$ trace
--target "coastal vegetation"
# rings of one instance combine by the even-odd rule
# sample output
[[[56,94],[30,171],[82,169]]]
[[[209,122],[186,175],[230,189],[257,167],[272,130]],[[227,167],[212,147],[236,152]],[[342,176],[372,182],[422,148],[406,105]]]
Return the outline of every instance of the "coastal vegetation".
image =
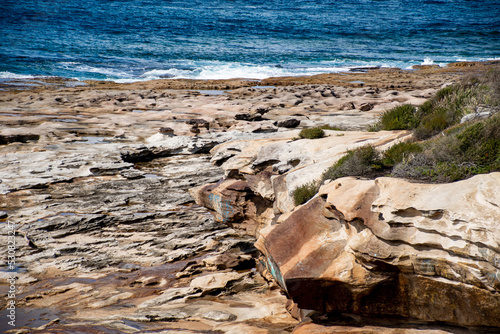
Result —
[[[416,108],[413,106],[408,104],[404,104],[393,108],[388,111],[384,112],[381,116],[380,120],[375,129],[390,130],[403,130],[414,129],[419,123],[417,116]]]
[[[490,72],[483,76],[472,75],[464,77],[460,82],[443,88],[436,93],[432,98],[417,108],[408,104],[398,106],[387,111],[382,114],[378,123],[371,129],[372,131],[383,130],[413,130],[414,137],[418,140],[422,140],[430,138],[435,135],[452,126],[459,124],[463,116],[476,112],[477,108],[482,105],[493,106],[500,106],[500,71],[496,70]]]
[[[349,150],[339,161],[325,171],[322,177],[322,182],[328,179],[333,180],[341,177],[350,176],[370,175],[379,171],[383,168],[383,165],[380,157],[380,153],[371,145],[367,145],[353,150]]]
[[[299,138],[304,139],[316,139],[325,137],[325,133],[323,129],[320,127],[315,127],[311,128],[303,128],[299,134]]]
[[[399,143],[380,153],[370,144],[349,151],[333,165],[325,171],[321,179],[317,183],[311,182],[296,189],[293,193],[295,202],[301,204],[312,198],[324,181],[349,176],[356,176],[368,178],[383,176],[401,177],[423,182],[451,182],[465,179],[478,174],[500,171],[500,113],[495,113],[500,105],[500,72],[493,71],[482,77],[476,76],[468,76],[458,83],[439,90],[433,97],[418,108],[407,104],[390,109],[382,114],[377,124],[370,130],[413,130],[413,137],[411,141]],[[462,122],[463,116],[475,113],[480,106],[489,111],[488,118]]]
[[[310,199],[318,192],[319,188],[319,183],[314,181],[307,183],[296,188],[293,193],[294,204],[297,206],[307,202]]]

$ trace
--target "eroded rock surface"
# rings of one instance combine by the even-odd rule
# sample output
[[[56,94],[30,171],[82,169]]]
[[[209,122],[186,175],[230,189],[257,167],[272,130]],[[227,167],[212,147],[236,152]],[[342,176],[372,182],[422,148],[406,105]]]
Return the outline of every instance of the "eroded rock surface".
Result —
[[[493,173],[450,184],[417,184],[398,179],[384,178],[373,180],[358,180],[354,178],[341,178],[321,188],[317,196],[290,214],[282,223],[263,230],[256,246],[266,255],[270,270],[299,308],[314,310],[322,314],[338,312],[352,313],[365,316],[383,316],[392,315],[405,318],[439,322],[474,327],[486,326],[500,327],[500,251],[500,230],[498,224],[500,201],[499,193],[500,173]]]
[[[381,150],[399,141],[407,139],[410,135],[407,131],[377,132],[337,131],[326,130],[327,138],[294,140],[298,134],[296,130],[281,133],[286,137],[275,137],[252,140],[235,140],[218,145],[211,150],[213,164],[220,164],[227,178],[225,181],[193,188],[190,192],[196,203],[212,210],[217,221],[230,225],[250,235],[257,235],[259,230],[274,223],[280,214],[292,211],[295,207],[293,199],[293,190],[297,187],[312,181],[319,180],[326,169],[332,165],[349,150],[368,144],[375,146]]]
[[[427,227],[407,225],[411,210],[401,215],[380,212],[397,223],[369,236],[371,225],[356,233],[360,219],[372,219],[371,211],[344,224],[330,209],[329,192],[295,210],[290,196],[293,188],[317,177],[347,150],[369,143],[382,149],[409,136],[406,132],[370,133],[351,131],[368,129],[380,112],[403,103],[421,104],[443,85],[456,80],[463,68],[425,69],[417,71],[381,70],[368,73],[336,74],[302,78],[272,78],[260,83],[239,80],[217,81],[165,80],[121,85],[108,82],[86,82],[87,86],[67,88],[63,83],[41,89],[0,93],[0,225],[16,224],[17,327],[15,333],[124,333],[147,332],[216,333],[291,333],[298,322],[285,310],[286,294],[296,301],[287,307],[296,318],[307,319],[315,315],[300,303],[314,295],[328,310],[336,308],[320,289],[346,285],[344,290],[329,290],[332,295],[353,290],[356,283],[363,282],[359,290],[367,291],[364,305],[387,305],[395,292],[384,287],[405,286],[405,278],[420,289],[448,288],[455,278],[458,291],[470,294],[491,306],[497,284],[491,282],[497,246],[477,240],[490,232],[479,226],[463,241],[468,224],[449,225],[446,233],[462,227],[456,234],[435,239],[429,256],[404,258],[405,247],[413,248],[412,240],[399,243],[393,256],[382,252],[379,236],[393,229],[409,236],[420,236]],[[319,220],[303,229],[292,246],[288,240],[275,240],[293,255],[290,263],[279,263],[279,253],[264,241],[258,245],[268,257],[257,261],[255,234],[274,236],[282,225],[294,229],[301,224],[292,223],[297,215],[306,217],[305,207]],[[402,308],[395,302],[387,322],[370,322],[362,331],[402,330],[407,325],[393,320]],[[327,131],[328,137],[320,140],[294,140],[302,127],[326,125],[343,131]],[[483,320],[483,305],[470,316],[443,310],[437,318],[470,325],[473,316]],[[339,331],[359,332],[358,314],[341,315]],[[407,331],[456,332],[457,327],[412,324]],[[329,332],[333,328],[305,321],[295,332]],[[335,276],[333,285],[330,276],[302,277],[299,268],[316,265],[311,274],[323,272]],[[316,241],[318,249],[312,259],[307,251],[312,246],[304,236]],[[437,259],[432,270],[419,261]],[[1,229],[0,242],[6,246],[7,230]],[[368,250],[381,249],[376,255],[362,250],[364,241]],[[436,214],[424,212],[421,217],[434,220]],[[2,297],[2,319],[6,314],[6,299]],[[6,297],[9,286],[2,283],[0,291]],[[365,312],[380,315],[383,306]],[[2,282],[13,272],[2,270]],[[312,295],[302,298],[304,285]],[[411,316],[426,318],[412,308]],[[350,277],[358,279],[351,284],[342,283]],[[415,300],[429,303],[424,294]],[[463,282],[452,276],[466,274]],[[197,202],[211,210],[194,204],[189,190]],[[347,232],[359,237],[349,241]],[[0,255],[6,256],[7,248],[0,248]],[[320,314],[324,307],[310,307]],[[303,255],[305,263],[293,263]],[[472,249],[476,258],[466,259]],[[382,295],[376,303],[369,298]]]

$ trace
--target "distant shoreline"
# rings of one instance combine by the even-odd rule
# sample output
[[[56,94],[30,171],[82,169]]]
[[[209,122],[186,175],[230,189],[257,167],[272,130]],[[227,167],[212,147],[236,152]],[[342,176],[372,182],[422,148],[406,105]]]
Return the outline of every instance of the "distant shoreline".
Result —
[[[265,86],[281,86],[307,84],[330,84],[355,87],[364,86],[380,86],[380,78],[385,84],[392,76],[395,80],[394,89],[412,89],[411,80],[432,75],[453,75],[487,70],[493,66],[500,65],[500,60],[491,60],[487,61],[469,61],[450,63],[443,67],[434,64],[428,65],[415,65],[410,69],[382,67],[356,67],[344,72],[326,73],[311,75],[281,76],[262,79],[241,78],[223,79],[186,79],[172,78],[122,83],[110,80],[80,80],[72,78],[41,76],[21,76],[17,78],[0,78],[0,91],[20,91],[42,89],[79,88],[125,89],[145,88],[164,89],[195,89],[226,90],[253,86],[257,84]],[[403,74],[409,77],[410,85],[398,82],[396,74]]]

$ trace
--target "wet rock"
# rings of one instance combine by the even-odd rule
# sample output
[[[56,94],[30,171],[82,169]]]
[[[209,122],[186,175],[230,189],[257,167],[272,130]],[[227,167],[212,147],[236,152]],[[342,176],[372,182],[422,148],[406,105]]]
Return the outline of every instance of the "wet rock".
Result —
[[[36,328],[36,330],[43,331],[41,330],[45,330],[49,327],[60,322],[60,320],[61,319],[58,318],[54,319],[43,325]]]

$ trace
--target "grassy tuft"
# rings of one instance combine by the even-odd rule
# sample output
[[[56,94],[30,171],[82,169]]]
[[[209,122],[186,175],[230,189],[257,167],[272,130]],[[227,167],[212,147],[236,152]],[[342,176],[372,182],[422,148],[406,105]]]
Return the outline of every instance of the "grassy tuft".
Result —
[[[334,165],[325,171],[322,178],[323,181],[329,179],[333,180],[345,176],[369,176],[383,168],[379,153],[372,145],[366,145],[349,151]]]
[[[467,114],[475,112],[478,106],[483,105],[497,106],[500,105],[500,70],[496,69],[489,72],[483,76],[472,75],[464,77],[461,82],[445,87],[440,90],[429,100],[424,103],[417,109],[410,105],[404,105],[396,107],[383,113],[380,118],[378,123],[371,127],[369,131],[388,130],[397,130],[414,129],[414,137],[418,140],[423,140],[428,139],[440,133],[446,129],[459,124],[462,117]]]
[[[317,193],[319,189],[319,185],[315,182],[310,182],[308,183],[298,187],[293,191],[293,195],[294,203],[297,206],[305,203],[311,199]]]
[[[302,129],[299,135],[300,138],[313,139],[321,138],[325,137],[325,132],[319,127],[316,127],[312,128],[306,128]]]
[[[441,182],[451,182],[467,178],[477,174],[500,171],[500,112],[487,119],[459,124],[462,116],[476,111],[478,106],[495,107],[500,105],[500,70],[495,70],[482,77],[476,76],[467,77],[461,82],[442,89],[432,98],[416,109],[409,104],[394,108],[384,113],[378,123],[371,127],[369,131],[388,130],[413,129],[415,138],[421,142],[402,142],[391,147],[381,155],[374,147],[369,145],[350,150],[332,166],[326,170],[319,182],[311,182],[296,188],[292,194],[296,205],[304,204],[317,193],[320,184],[328,179],[332,180],[347,176],[377,177],[383,175],[389,175],[422,181]],[[320,127],[302,130],[299,136],[303,138],[321,138],[325,135],[323,130]]]
[[[391,167],[398,163],[402,162],[404,160],[409,158],[416,153],[420,153],[423,149],[421,145],[417,143],[409,142],[402,142],[394,145],[384,152],[382,161],[383,165],[387,167]]]
[[[393,172],[395,176],[406,177],[442,182],[451,182],[467,178],[477,174],[500,171],[500,113],[488,119],[470,124],[463,124],[447,131],[442,136],[424,143],[425,148],[422,152],[418,153],[411,159],[401,162],[395,166]]]
[[[383,113],[380,119],[379,128],[383,130],[403,130],[412,129],[419,125],[419,120],[416,114],[416,109],[413,105],[405,104],[391,109]]]
[[[321,129],[325,130],[342,131],[347,131],[344,127],[340,126],[335,126],[337,125],[331,126],[333,125],[324,125],[320,127]]]

